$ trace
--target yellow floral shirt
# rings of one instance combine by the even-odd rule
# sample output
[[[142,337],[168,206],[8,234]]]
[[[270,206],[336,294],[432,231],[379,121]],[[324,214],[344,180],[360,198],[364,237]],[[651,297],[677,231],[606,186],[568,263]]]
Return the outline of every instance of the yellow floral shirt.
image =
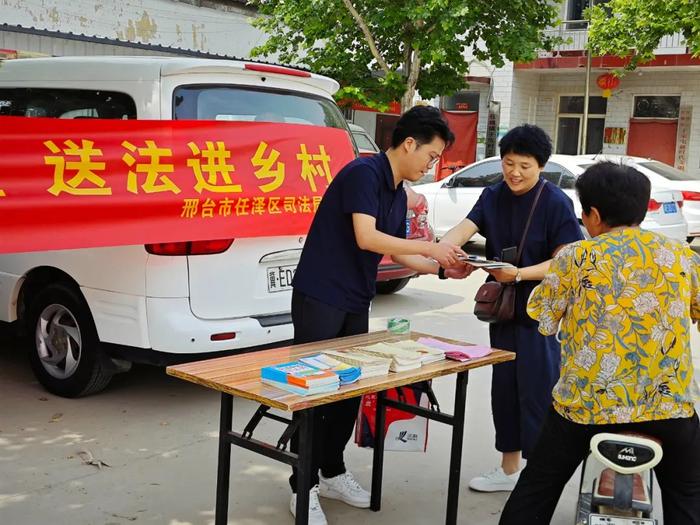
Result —
[[[584,424],[626,423],[693,416],[695,392],[690,342],[691,321],[700,320],[700,256],[683,243],[637,228],[626,228],[568,245],[554,258],[548,274],[531,294],[527,308],[529,316],[539,322],[539,331],[545,335],[560,334],[562,357],[560,378],[553,391],[554,408],[564,417],[574,422]]]

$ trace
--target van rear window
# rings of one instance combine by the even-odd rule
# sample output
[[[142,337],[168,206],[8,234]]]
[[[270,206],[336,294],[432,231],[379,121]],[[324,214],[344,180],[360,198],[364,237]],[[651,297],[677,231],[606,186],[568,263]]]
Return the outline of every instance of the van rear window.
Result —
[[[215,85],[197,85],[176,87],[173,97],[173,119],[239,121],[278,122],[294,124],[300,124],[347,129],[343,115],[333,101],[323,98],[290,91],[257,89]]]
[[[0,116],[14,116],[64,118],[135,119],[136,115],[136,107],[132,98],[123,93],[104,91],[72,89],[34,88],[0,88]]]

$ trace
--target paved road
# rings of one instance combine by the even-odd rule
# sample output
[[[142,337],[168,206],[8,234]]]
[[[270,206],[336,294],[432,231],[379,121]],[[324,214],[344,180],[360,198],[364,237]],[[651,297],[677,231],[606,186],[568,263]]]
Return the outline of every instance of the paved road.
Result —
[[[218,395],[167,376],[160,368],[140,367],[116,377],[106,392],[91,397],[68,401],[48,394],[34,381],[17,340],[0,339],[0,473],[0,523],[12,525],[62,524],[95,525],[136,523],[177,525],[213,523],[218,412]],[[324,505],[330,524],[430,524],[443,522],[450,434],[444,426],[431,423],[428,453],[387,453],[383,510],[377,514],[328,501]],[[472,316],[472,297],[481,280],[474,277],[464,281],[440,281],[429,275],[415,280],[398,295],[377,297],[372,310],[371,329],[383,329],[389,316],[408,316],[414,329],[484,344],[488,343],[487,327]],[[496,524],[506,495],[472,493],[466,489],[467,479],[494,466],[499,458],[493,447],[493,430],[490,413],[490,371],[486,369],[471,373],[467,404],[468,411],[460,506],[460,524]],[[287,467],[238,449],[234,453],[230,524],[243,525],[283,524],[292,522],[288,509]],[[348,452],[348,465],[367,486],[370,479],[371,453],[351,445]],[[553,524],[572,524],[577,482],[571,481],[566,489]],[[434,386],[445,410],[450,411],[454,379],[442,378]],[[241,428],[255,407],[252,403],[236,401],[234,426]],[[260,437],[274,440],[282,429],[271,422],[260,428]],[[110,465],[101,469],[83,463],[84,451]],[[700,342],[695,333],[694,349]]]

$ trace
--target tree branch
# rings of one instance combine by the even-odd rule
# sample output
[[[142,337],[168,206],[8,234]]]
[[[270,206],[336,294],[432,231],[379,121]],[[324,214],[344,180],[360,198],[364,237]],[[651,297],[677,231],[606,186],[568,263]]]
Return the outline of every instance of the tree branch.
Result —
[[[355,8],[350,0],[343,0],[344,4],[352,16],[363,33],[373,56],[377,61],[382,70],[387,74],[391,71],[389,67],[380,54],[376,46],[376,44],[368,26],[360,14]]]

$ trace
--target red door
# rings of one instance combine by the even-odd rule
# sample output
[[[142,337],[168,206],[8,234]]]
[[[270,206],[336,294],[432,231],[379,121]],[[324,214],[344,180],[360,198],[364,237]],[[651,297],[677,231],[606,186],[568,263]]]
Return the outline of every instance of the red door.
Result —
[[[474,162],[476,155],[476,132],[478,120],[478,112],[457,112],[443,111],[444,116],[448,122],[451,129],[455,135],[455,142],[450,148],[445,150],[436,168],[435,176],[435,180],[440,180],[450,175],[455,171]]]
[[[677,127],[677,120],[661,120],[631,119],[630,122],[627,155],[654,159],[673,166],[675,162]]]

